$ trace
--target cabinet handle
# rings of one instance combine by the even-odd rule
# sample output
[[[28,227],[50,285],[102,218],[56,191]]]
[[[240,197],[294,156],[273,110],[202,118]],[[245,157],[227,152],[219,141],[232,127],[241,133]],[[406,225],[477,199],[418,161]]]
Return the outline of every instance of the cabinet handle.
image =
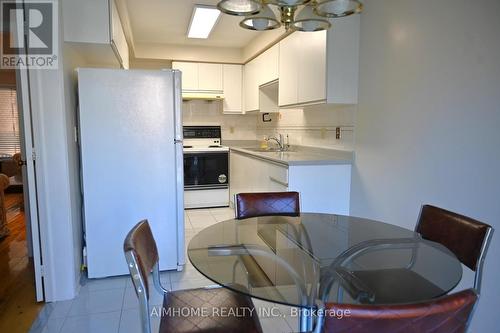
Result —
[[[283,182],[275,178],[270,176],[269,178],[270,180],[271,181],[286,187],[288,187],[288,183]]]

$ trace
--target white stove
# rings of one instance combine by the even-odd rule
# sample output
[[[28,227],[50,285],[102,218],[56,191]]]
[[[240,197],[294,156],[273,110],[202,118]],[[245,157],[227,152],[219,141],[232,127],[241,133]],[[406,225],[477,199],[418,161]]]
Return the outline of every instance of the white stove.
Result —
[[[184,162],[184,186],[185,208],[193,208],[224,207],[229,205],[229,148],[221,145],[221,130],[220,126],[183,126],[183,132],[184,138],[183,142]]]
[[[193,152],[216,151],[229,151],[229,148],[220,145],[220,138],[209,139],[203,138],[199,139],[193,138],[184,138],[183,143],[183,152]]]

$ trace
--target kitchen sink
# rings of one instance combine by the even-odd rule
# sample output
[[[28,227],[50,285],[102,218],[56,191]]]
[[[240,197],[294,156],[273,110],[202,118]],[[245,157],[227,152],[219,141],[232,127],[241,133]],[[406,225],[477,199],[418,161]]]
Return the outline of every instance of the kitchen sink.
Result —
[[[256,152],[289,152],[294,151],[290,148],[287,150],[283,151],[278,148],[261,148],[251,147],[249,148],[242,148],[244,149]]]

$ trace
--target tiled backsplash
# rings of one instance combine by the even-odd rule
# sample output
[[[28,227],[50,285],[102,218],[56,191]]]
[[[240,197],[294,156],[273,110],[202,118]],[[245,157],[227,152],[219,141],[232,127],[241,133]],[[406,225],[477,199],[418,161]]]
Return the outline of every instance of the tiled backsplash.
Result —
[[[257,140],[257,135],[256,133],[258,114],[236,115],[231,115],[223,114],[222,109],[221,101],[211,101],[193,100],[183,102],[183,125],[220,125],[222,130],[222,140]]]
[[[283,109],[278,113],[270,114],[271,118],[271,122],[263,122],[260,116],[258,120],[257,131],[257,137],[260,141],[265,135],[274,135],[281,133],[285,135],[289,135],[290,144],[295,145],[310,146],[353,151],[354,144],[354,123],[356,106],[350,105],[335,106],[329,105],[319,105],[304,108],[304,110],[300,109]],[[336,127],[341,127],[341,139],[336,140]]]
[[[183,102],[183,125],[221,125],[223,140],[262,140],[264,136],[280,133],[289,135],[290,144],[295,145],[309,146],[345,150],[353,150],[354,142],[354,123],[356,107],[351,105],[334,106],[328,105],[311,106],[304,109],[283,109],[278,113],[270,114],[271,122],[263,122],[261,113],[256,112],[243,115],[227,115],[222,113],[222,106],[220,101],[208,101],[195,100]],[[336,127],[341,127],[341,139],[337,141],[335,131]]]

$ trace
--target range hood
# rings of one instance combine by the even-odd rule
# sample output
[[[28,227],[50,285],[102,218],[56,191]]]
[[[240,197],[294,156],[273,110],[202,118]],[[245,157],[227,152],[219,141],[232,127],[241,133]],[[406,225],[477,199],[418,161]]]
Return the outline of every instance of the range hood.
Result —
[[[223,92],[219,91],[184,91],[183,90],[182,95],[183,100],[207,100],[211,101],[216,100],[223,100],[224,96]]]

